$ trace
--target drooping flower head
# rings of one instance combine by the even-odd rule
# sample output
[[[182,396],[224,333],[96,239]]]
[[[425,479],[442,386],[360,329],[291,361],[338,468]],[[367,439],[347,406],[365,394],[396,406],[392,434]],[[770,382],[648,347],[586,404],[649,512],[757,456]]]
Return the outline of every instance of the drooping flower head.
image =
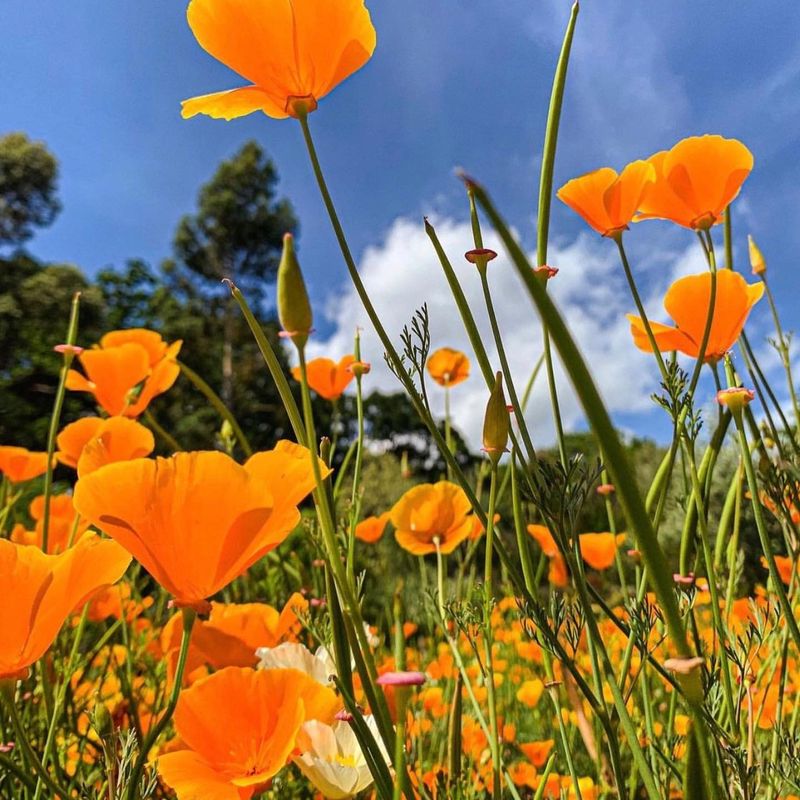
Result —
[[[248,800],[287,764],[296,746],[298,734],[304,722],[315,719],[331,725],[341,704],[334,692],[296,670],[254,670],[246,668],[228,667],[200,681],[181,693],[174,717],[176,731],[186,749],[160,755],[157,766],[160,776],[176,793],[178,800],[197,800],[201,798],[218,798],[222,800]]]
[[[441,481],[434,484],[421,484],[407,491],[391,510],[391,521],[396,529],[395,536],[399,544],[414,555],[423,555],[435,553],[437,548],[444,554],[450,553],[465,539],[469,537],[472,531],[471,505],[462,488],[448,481]]]
[[[661,352],[677,351],[695,358],[699,355],[710,307],[712,274],[707,272],[678,279],[672,284],[664,297],[664,307],[677,325],[673,327],[654,322],[650,323],[656,342]],[[730,270],[722,269],[717,272],[717,283],[713,319],[705,354],[705,362],[719,361],[738,339],[751,309],[764,293],[764,283],[748,284],[741,275]],[[652,352],[643,321],[638,316],[628,315],[634,342],[638,348],[646,352]]]
[[[616,237],[626,230],[633,219],[649,186],[655,178],[655,168],[648,161],[635,161],[625,167],[619,175],[613,168],[605,167],[571,180],[557,191],[558,198],[578,214],[596,231],[605,237]]]
[[[720,222],[726,208],[736,197],[753,167],[753,156],[746,146],[737,140],[724,138],[718,135],[704,135],[683,139],[669,150],[656,153],[648,159],[655,169],[655,180],[649,185],[641,202],[637,219],[660,218],[694,230],[705,230]]]
[[[355,357],[351,354],[343,356],[338,363],[328,358],[320,357],[307,362],[306,367],[309,387],[326,400],[333,401],[338,399],[343,393],[355,376],[354,372],[349,368],[355,363]],[[301,374],[300,367],[293,367],[291,373],[296,380],[301,381]]]
[[[110,464],[81,478],[76,485],[74,503],[81,514],[125,547],[175,599],[177,606],[204,607],[206,599],[216,593],[283,541],[300,520],[296,505],[310,492],[314,482],[309,451],[297,445],[282,442],[283,448],[254,455],[243,467],[220,452],[179,453],[170,458],[140,459]],[[322,463],[323,474],[330,472]]]
[[[110,416],[136,417],[143,413],[153,398],[166,391],[173,385],[180,372],[180,368],[176,360],[182,344],[180,340],[168,345],[157,332],[144,329],[130,329],[111,332],[102,337],[99,346],[83,351],[78,357],[85,374],[70,369],[67,378],[67,389],[92,393],[99,406]]]
[[[59,555],[46,555],[39,548],[13,543],[0,538],[0,583],[3,587],[3,601],[0,605],[0,680],[24,677],[29,667],[47,651],[67,617],[100,589],[114,583],[122,576],[131,560],[129,555],[117,544],[89,533],[85,535],[71,548]]]
[[[296,104],[302,102],[306,111],[313,111],[324,96],[368,61],[376,46],[376,35],[363,0],[192,0],[187,11],[188,22],[199,44],[211,55],[250,82],[248,86],[192,98],[182,103],[183,118],[201,114],[228,120],[258,111],[276,119],[297,115]]]
[[[470,373],[470,362],[467,356],[463,352],[447,347],[443,347],[431,354],[427,361],[427,370],[436,383],[444,387],[452,387],[466,380]]]

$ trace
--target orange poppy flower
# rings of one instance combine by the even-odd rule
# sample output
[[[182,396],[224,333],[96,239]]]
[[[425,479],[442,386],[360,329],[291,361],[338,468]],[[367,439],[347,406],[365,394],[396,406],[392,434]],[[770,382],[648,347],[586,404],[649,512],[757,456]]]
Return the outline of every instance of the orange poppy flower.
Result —
[[[485,534],[485,527],[477,516],[473,514],[472,525],[472,529],[469,538],[471,541],[475,541]],[[494,524],[496,525],[501,521],[501,514],[494,514]]]
[[[736,197],[753,167],[753,156],[745,145],[734,139],[726,139],[718,135],[704,135],[683,139],[667,151],[656,153],[648,159],[655,169],[655,181],[649,185],[639,208],[638,220],[652,218],[666,219],[688,228],[698,230],[707,229],[721,221],[725,209]]]
[[[48,532],[48,554],[55,554],[65,551],[71,539],[76,541],[88,527],[88,522],[79,518],[74,508],[71,496],[64,494],[51,496]],[[10,537],[15,543],[30,545],[42,548],[44,527],[44,495],[39,495],[32,500],[29,506],[29,513],[34,522],[34,530],[25,530],[23,526],[15,526]]]
[[[86,417],[68,425],[58,434],[57,441],[59,450],[57,456],[61,463],[76,468],[79,476],[83,475],[109,463],[143,457],[150,455],[155,447],[154,437],[150,430],[134,420],[123,417],[112,417],[105,419],[98,417]]]
[[[585,220],[587,224],[604,237],[614,238],[627,229],[635,214],[649,185],[655,180],[655,169],[651,163],[642,160],[629,163],[619,175],[614,169],[605,167],[571,180],[558,190],[557,197]]]
[[[374,543],[380,540],[384,533],[387,524],[391,516],[391,512],[386,512],[378,516],[371,516],[366,518],[357,524],[355,530],[355,537],[358,539],[367,543]]]
[[[597,570],[606,570],[614,564],[616,551],[625,539],[625,534],[601,533],[584,533],[579,536],[580,551],[584,560],[588,565]]]
[[[47,470],[47,453],[30,451],[23,447],[9,446],[0,446],[0,471],[11,483],[19,483],[27,481],[44,474]]]
[[[319,100],[368,61],[376,46],[376,35],[363,0],[294,0],[288,3],[283,0],[192,0],[187,11],[188,22],[199,44],[211,55],[250,82],[248,86],[192,98],[182,103],[182,116],[187,119],[199,113],[228,120],[258,111],[277,119],[295,116],[292,106],[294,100],[304,101],[308,111],[314,110]]]
[[[230,666],[254,667],[258,661],[256,650],[261,647],[275,647],[282,642],[293,639],[300,626],[299,614],[307,610],[309,604],[298,592],[290,597],[282,611],[264,603],[231,604],[211,603],[211,611],[208,620],[198,619],[193,627],[186,667],[187,678],[197,669],[207,665],[217,670]],[[160,639],[162,650],[166,657],[170,682],[174,676],[182,635],[182,615],[178,611],[164,626]]]
[[[457,485],[447,481],[441,481],[434,484],[421,484],[407,491],[391,510],[391,521],[396,529],[395,536],[399,545],[416,556],[436,553],[436,541],[442,554],[451,553],[472,531],[471,505],[464,491]]]
[[[694,358],[698,357],[709,311],[712,275],[708,271],[679,279],[672,284],[664,297],[664,307],[675,322],[676,327],[650,322],[657,345],[662,352],[678,351]],[[705,356],[705,362],[713,362],[723,357],[737,341],[753,306],[763,296],[764,283],[748,284],[741,275],[731,270],[723,269],[717,272],[717,285],[712,324]],[[643,321],[637,316],[627,315],[635,345],[645,352],[652,352]]]
[[[554,739],[548,739],[546,740],[536,741],[528,743],[520,743],[519,747],[534,766],[540,768],[545,765],[554,746]]]
[[[775,556],[775,560],[779,576],[784,584],[789,585],[792,577],[792,572],[793,558],[786,556]],[[762,556],[760,560],[764,569],[768,569],[768,564],[766,558]],[[800,562],[796,570],[800,575]]]
[[[346,355],[337,363],[328,358],[320,357],[307,362],[307,378],[309,387],[326,400],[333,401],[339,398],[355,376],[350,367],[355,361],[355,357],[351,355]],[[292,375],[297,381],[301,381],[301,372],[299,366],[292,368]]]
[[[28,668],[47,651],[68,615],[103,587],[112,584],[122,576],[130,562],[130,556],[117,543],[101,539],[93,534],[85,534],[74,547],[59,555],[46,555],[36,548],[16,544],[0,539],[0,583],[3,587],[3,601],[0,605],[0,680],[23,678]]]
[[[466,380],[470,373],[470,361],[464,353],[448,347],[444,347],[437,350],[429,356],[426,364],[429,373],[435,382],[444,387],[452,387]]]
[[[178,800],[213,798],[217,800],[248,800],[286,765],[295,749],[298,734],[305,720],[316,719],[330,725],[340,704],[334,692],[299,671],[288,669],[262,670],[228,667],[200,681],[181,693],[174,716],[175,730],[187,749],[159,755],[157,768],[162,780],[176,792]]]
[[[110,332],[102,338],[99,346],[82,352],[78,357],[86,375],[71,369],[67,377],[67,389],[89,392],[94,395],[97,402],[109,415],[135,417],[144,412],[153,398],[169,389],[178,377],[180,368],[176,360],[182,344],[180,340],[167,345],[157,333],[144,329],[132,329]]]
[[[543,553],[549,560],[549,581],[556,587],[564,588],[568,582],[568,574],[565,561],[550,531],[545,525],[531,524],[527,526],[528,533],[537,541]]]
[[[178,606],[205,607],[205,600],[239,576],[264,555],[278,546],[296,526],[301,515],[295,506],[313,486],[312,468],[308,451],[298,469],[295,445],[290,451],[256,454],[243,468],[222,452],[183,452],[169,458],[141,459],[110,464],[80,478],[76,486],[74,504],[82,515],[123,545],[171,595]]]

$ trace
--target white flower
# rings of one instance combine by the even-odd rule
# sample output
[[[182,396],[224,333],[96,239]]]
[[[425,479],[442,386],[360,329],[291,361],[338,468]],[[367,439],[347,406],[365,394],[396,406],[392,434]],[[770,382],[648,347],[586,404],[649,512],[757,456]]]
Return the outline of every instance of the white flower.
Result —
[[[310,652],[303,644],[287,642],[274,647],[264,647],[256,649],[256,655],[259,659],[258,669],[295,669],[305,673],[321,684],[328,686],[333,685],[332,676],[337,674],[335,664],[330,654],[324,646],[319,647],[315,653]]]
[[[371,785],[373,779],[358,741],[349,724],[345,722],[337,722],[331,727],[315,720],[304,723],[298,738],[298,744],[303,752],[293,761],[318,791],[331,800],[339,800],[354,796]],[[388,765],[389,758],[383,746],[373,716],[365,716],[364,720],[378,743]]]

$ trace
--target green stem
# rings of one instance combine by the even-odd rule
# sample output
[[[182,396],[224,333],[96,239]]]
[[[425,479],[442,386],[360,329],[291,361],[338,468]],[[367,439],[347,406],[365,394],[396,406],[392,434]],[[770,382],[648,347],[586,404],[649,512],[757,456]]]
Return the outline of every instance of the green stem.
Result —
[[[158,423],[151,411],[148,409],[143,413],[143,418],[149,427],[162,439],[169,449],[175,452],[180,452],[182,448],[176,439]]]
[[[253,450],[247,438],[230,410],[204,379],[184,363],[179,361],[178,364],[182,372],[187,378],[204,396],[211,404],[220,416],[229,423],[234,432],[235,436],[246,456],[249,457],[253,454]]]

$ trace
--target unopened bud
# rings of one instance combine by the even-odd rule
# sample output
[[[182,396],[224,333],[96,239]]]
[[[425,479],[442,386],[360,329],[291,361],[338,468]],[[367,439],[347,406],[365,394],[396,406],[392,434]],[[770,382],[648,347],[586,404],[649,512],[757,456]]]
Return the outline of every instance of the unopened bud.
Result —
[[[495,465],[507,447],[510,425],[510,418],[503,389],[501,372],[497,372],[495,383],[486,408],[483,431],[483,449]]]
[[[279,319],[286,335],[291,338],[299,350],[304,350],[312,325],[313,316],[303,276],[295,253],[293,236],[288,233],[284,235],[282,257],[278,268],[277,283],[277,303]]]
[[[762,253],[756,244],[752,236],[748,235],[748,246],[750,262],[753,274],[759,276],[766,272],[766,262]]]
[[[103,743],[109,741],[114,737],[114,726],[112,717],[108,709],[99,696],[96,696],[92,719],[93,728]]]

